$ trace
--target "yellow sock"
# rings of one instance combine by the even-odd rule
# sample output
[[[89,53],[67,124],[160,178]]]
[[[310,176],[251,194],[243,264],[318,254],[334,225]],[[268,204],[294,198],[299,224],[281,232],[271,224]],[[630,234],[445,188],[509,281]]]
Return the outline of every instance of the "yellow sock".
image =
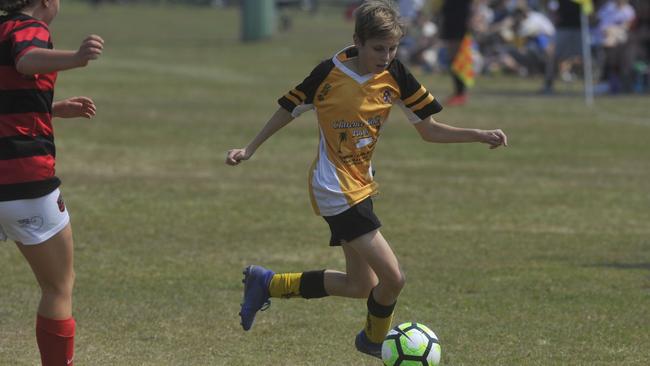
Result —
[[[368,313],[364,330],[369,340],[374,343],[382,343],[391,327],[393,315],[392,312],[388,317],[382,318],[378,317]]]
[[[368,313],[364,330],[369,341],[373,343],[382,343],[391,327],[392,320],[395,306],[396,306],[396,301],[389,305],[382,305],[377,302],[374,297],[374,288],[369,295],[367,303]]]
[[[282,273],[280,274],[275,274],[271,280],[269,286],[269,291],[270,297],[276,297],[289,298],[302,296],[300,294],[300,285],[302,273]]]

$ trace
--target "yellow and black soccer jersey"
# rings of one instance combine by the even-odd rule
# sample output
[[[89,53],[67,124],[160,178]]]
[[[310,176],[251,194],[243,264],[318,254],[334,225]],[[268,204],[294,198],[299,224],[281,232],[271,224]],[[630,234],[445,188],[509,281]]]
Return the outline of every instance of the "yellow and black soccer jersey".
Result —
[[[309,175],[309,192],[314,211],[320,216],[331,216],[339,214],[377,192],[377,185],[374,181],[371,160],[374,149],[393,104],[400,105],[411,122],[416,123],[441,110],[441,105],[412,75],[400,61],[394,59],[386,70],[378,74],[359,75],[345,66],[344,62],[359,55],[357,49],[352,46],[337,53],[334,57],[319,64],[304,81],[279,99],[278,103],[295,117],[310,109],[315,109],[319,125],[320,137],[318,152]]]

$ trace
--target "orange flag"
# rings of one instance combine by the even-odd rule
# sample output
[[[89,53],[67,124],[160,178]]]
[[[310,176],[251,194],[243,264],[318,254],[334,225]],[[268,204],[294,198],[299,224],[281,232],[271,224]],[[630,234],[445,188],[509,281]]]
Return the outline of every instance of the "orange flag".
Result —
[[[473,61],[473,52],[472,48],[473,42],[473,38],[471,34],[467,33],[462,40],[458,51],[452,63],[451,68],[452,72],[462,80],[467,87],[472,87],[475,83],[475,77]]]

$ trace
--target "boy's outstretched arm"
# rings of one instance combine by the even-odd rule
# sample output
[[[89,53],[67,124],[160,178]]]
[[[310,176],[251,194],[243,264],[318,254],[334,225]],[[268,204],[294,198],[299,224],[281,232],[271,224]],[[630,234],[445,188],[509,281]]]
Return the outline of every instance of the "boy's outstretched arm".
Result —
[[[22,74],[26,75],[43,74],[71,69],[86,66],[89,61],[97,59],[102,53],[104,42],[102,38],[96,35],[89,35],[82,43],[77,51],[71,51],[37,48],[27,51],[18,61],[16,65],[16,70]]]
[[[290,112],[281,107],[273,114],[273,115],[257,135],[246,147],[228,150],[225,163],[233,166],[238,164],[242,161],[247,160],[253,155],[259,146],[275,133],[294,119]]]
[[[493,149],[503,145],[507,147],[507,137],[504,132],[499,129],[489,130],[459,128],[440,123],[434,120],[432,116],[413,125],[421,136],[426,142],[445,143],[474,142],[480,142],[488,144]]]

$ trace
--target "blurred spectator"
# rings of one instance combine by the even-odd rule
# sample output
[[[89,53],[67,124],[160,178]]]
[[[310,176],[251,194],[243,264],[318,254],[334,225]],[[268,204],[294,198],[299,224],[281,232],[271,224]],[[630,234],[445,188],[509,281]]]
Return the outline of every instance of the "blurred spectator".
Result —
[[[441,12],[441,39],[444,41],[447,52],[447,60],[449,65],[451,65],[459,50],[463,37],[467,34],[469,24],[472,0],[445,0],[442,5]],[[455,106],[464,104],[467,100],[466,91],[467,87],[460,77],[453,72],[450,66],[449,71],[453,81],[454,91],[452,96],[444,103],[449,106]]]
[[[454,84],[454,91],[447,101],[447,105],[463,104],[467,97],[467,85],[449,68],[457,53],[463,37],[471,30],[478,48],[471,58],[476,72],[507,73],[522,76],[544,74],[543,92],[552,93],[554,80],[558,75],[567,82],[577,77],[573,71],[576,66],[582,66],[581,7],[573,0],[428,0],[398,0],[406,21],[409,25],[408,32],[400,45],[400,59],[413,65],[421,66],[425,71],[449,70]],[[647,90],[650,66],[650,0],[593,0],[598,13],[591,18],[594,51],[601,56],[593,66],[604,82],[604,90],[615,92],[633,90],[639,92]],[[355,4],[355,0],[349,0],[348,4]]]
[[[636,19],[632,27],[630,42],[633,46],[634,63],[633,67],[634,81],[633,90],[638,93],[650,91],[650,5],[650,1],[646,0],[632,0],[631,3],[636,9]]]
[[[416,19],[421,12],[424,5],[424,0],[399,0],[398,5],[399,3],[399,11],[402,19],[407,22],[407,26],[408,25],[414,24]]]
[[[571,0],[554,0],[549,3],[551,10],[554,10],[556,31],[554,42],[549,50],[546,62],[545,78],[542,92],[548,94],[553,92],[553,85],[556,74],[562,63],[569,66],[574,60],[581,59],[582,47],[581,24],[580,16],[581,12],[581,8],[579,4]]]
[[[545,63],[551,52],[551,45],[555,32],[555,28],[553,24],[547,16],[540,12],[529,9],[526,5],[521,5],[513,14],[516,32],[519,42],[518,52],[515,57],[524,70],[519,73],[527,75],[539,72],[545,70]]]
[[[475,0],[473,14],[471,20],[471,28],[476,34],[487,33],[491,24],[494,22],[495,12],[490,5],[490,0]]]
[[[597,11],[597,29],[594,43],[599,46],[602,46],[604,51],[604,71],[601,77],[601,81],[605,82],[610,93],[618,93],[622,91],[631,89],[631,75],[632,67],[631,44],[629,41],[629,34],[630,28],[635,18],[635,9],[630,5],[628,0],[609,0]]]
[[[637,0],[636,2],[637,17],[636,28],[631,37],[638,43],[638,51],[639,58],[647,62],[650,62],[650,1],[646,0]]]
[[[401,61],[420,66],[427,72],[438,71],[438,51],[439,46],[438,37],[438,27],[426,14],[426,12],[420,11],[407,29],[407,33],[400,43],[399,56]]]
[[[313,15],[318,12],[319,4],[319,0],[274,0],[278,11],[279,27],[281,31],[287,31],[291,29],[293,25],[293,22],[286,9],[293,8],[297,8],[301,10],[306,11]]]
[[[514,18],[510,8],[511,0],[498,0],[494,1],[490,5],[488,0],[478,0],[475,5],[474,12],[472,19],[472,25],[479,48],[484,60],[484,67],[483,72],[492,73],[507,72],[520,73],[521,69],[516,58],[512,56],[517,54],[517,50]]]
[[[420,31],[416,22],[423,4],[423,0],[399,0],[399,10],[401,19],[406,26],[406,33],[400,42],[399,52],[398,57],[405,62],[411,62],[411,55],[417,51],[417,45]]]

